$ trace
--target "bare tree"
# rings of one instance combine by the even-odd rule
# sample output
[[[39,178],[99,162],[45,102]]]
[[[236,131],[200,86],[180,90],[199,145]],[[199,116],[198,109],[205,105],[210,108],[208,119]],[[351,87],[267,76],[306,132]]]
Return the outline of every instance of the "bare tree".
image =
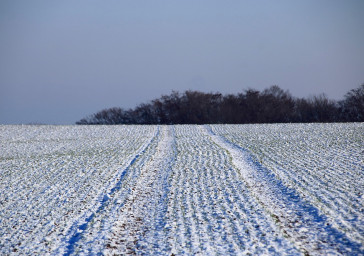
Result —
[[[340,102],[341,111],[342,119],[345,121],[363,122],[364,120],[364,84],[362,84],[359,88],[353,89],[348,92],[345,96],[344,100]]]

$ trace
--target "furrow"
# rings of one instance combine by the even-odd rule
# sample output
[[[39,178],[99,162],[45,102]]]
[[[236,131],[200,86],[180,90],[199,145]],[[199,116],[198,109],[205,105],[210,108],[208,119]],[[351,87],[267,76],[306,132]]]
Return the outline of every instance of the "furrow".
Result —
[[[247,151],[222,137],[217,136],[209,127],[205,127],[214,142],[229,152],[232,158],[234,165],[240,170],[240,174],[242,178],[247,184],[252,193],[266,210],[272,217],[280,228],[282,233],[298,248],[304,253],[314,254],[318,255],[323,254],[347,254],[352,252],[363,253],[362,245],[350,239],[343,233],[333,227],[327,222],[327,218],[319,213],[318,209],[302,199],[295,190],[287,187],[279,180],[267,169],[263,167],[251,157]]]
[[[38,155],[27,155],[28,146],[19,149],[19,153],[13,160],[0,161],[0,169],[11,170],[7,172],[0,172],[1,180],[6,182],[6,188],[2,184],[0,189],[4,189],[8,192],[0,195],[2,205],[0,209],[0,231],[2,239],[0,241],[0,254],[6,254],[20,252],[24,254],[53,254],[69,236],[69,230],[74,224],[83,220],[101,203],[103,194],[112,186],[127,164],[148,141],[153,136],[154,130],[147,127],[135,132],[125,139],[124,135],[129,133],[129,127],[119,127],[110,131],[104,139],[84,144],[82,139],[75,139],[65,142],[68,148],[62,149],[58,148],[57,154],[52,147],[44,147]],[[44,134],[38,135],[45,138],[51,135],[62,144],[62,138],[69,136],[77,129],[73,127],[62,127],[54,126],[47,129]],[[104,136],[104,129],[97,130],[92,127],[87,128],[81,127],[85,142],[91,142],[84,132],[89,132],[91,136],[98,130]],[[82,148],[80,152],[69,151],[73,148]],[[116,155],[122,155],[123,159],[117,158]],[[25,127],[27,129],[35,129],[35,127]],[[48,145],[45,139],[42,145]],[[70,134],[63,134],[70,130]]]
[[[334,124],[278,125],[256,125],[236,126],[232,125],[216,126],[211,126],[214,132],[225,137],[234,143],[251,151],[256,161],[261,163],[275,174],[277,179],[281,180],[285,186],[294,188],[304,200],[308,201],[319,209],[320,213],[326,216],[330,224],[356,242],[364,244],[364,211],[362,206],[364,202],[363,190],[364,186],[364,165],[362,154],[364,149],[363,124],[356,124]]]
[[[178,154],[172,171],[172,187],[175,188],[169,202],[169,217],[172,227],[171,231],[174,238],[172,242],[172,253],[192,255],[201,253],[209,255],[221,254],[225,255],[254,254],[295,254],[299,253],[279,232],[271,219],[266,217],[262,209],[249,192],[244,183],[237,179],[236,171],[231,163],[228,152],[212,141],[209,135],[199,126],[176,126],[176,141]]]
[[[166,242],[166,235],[164,231],[164,223],[163,214],[165,201],[164,198],[168,188],[166,181],[168,178],[168,166],[173,158],[173,148],[172,150],[173,139],[172,132],[165,125],[161,130],[156,140],[147,148],[136,162],[128,170],[129,175],[125,177],[120,187],[111,197],[108,204],[101,210],[96,215],[93,221],[89,226],[80,240],[75,247],[74,251],[77,255],[102,254],[106,255],[123,254],[152,254],[167,250],[163,246]],[[149,242],[154,240],[154,243]]]

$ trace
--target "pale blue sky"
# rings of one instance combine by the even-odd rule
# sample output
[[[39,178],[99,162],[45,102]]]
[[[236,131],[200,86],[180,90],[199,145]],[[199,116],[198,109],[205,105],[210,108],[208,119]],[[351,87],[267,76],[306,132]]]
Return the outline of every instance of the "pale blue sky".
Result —
[[[248,88],[263,89],[275,84],[290,91],[293,96],[306,97],[312,94],[326,93],[329,98],[340,99],[349,90],[357,87],[364,82],[364,0],[295,0],[210,1],[189,0],[179,1],[139,0],[121,1],[68,0],[62,1],[36,0],[0,0],[0,124],[36,122],[58,124],[71,124],[86,116],[102,109],[115,106],[129,108],[169,93],[173,90],[182,91],[189,89],[207,92],[237,93]]]

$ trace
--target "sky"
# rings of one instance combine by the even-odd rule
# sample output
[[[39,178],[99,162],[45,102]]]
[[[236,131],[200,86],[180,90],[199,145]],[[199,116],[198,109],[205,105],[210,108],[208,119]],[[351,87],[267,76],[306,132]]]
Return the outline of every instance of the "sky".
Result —
[[[60,1],[38,0],[0,0],[0,124],[24,124],[33,123],[56,124],[73,124],[80,119],[106,108],[117,107],[128,109],[175,91],[196,90],[205,92],[238,93],[250,88],[262,90],[276,84],[296,97],[307,97],[324,93],[331,99],[340,100],[350,90],[359,87],[364,81],[364,1],[360,0],[202,0],[64,0]]]

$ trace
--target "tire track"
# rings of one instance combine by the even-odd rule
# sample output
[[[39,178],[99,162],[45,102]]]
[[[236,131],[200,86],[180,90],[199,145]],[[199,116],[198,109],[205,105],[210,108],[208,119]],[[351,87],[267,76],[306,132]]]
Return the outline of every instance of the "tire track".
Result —
[[[356,131],[351,131],[355,136],[348,135],[336,141],[322,139],[320,143],[311,145],[313,138],[302,143],[295,137],[288,136],[287,143],[280,147],[281,140],[275,141],[290,132],[275,126],[282,134],[276,135],[274,130],[268,146],[259,149],[259,140],[266,141],[265,134],[254,133],[245,138],[244,143],[254,142],[256,136],[262,136],[253,146],[260,151],[270,165],[263,166],[245,149],[246,144],[239,144],[240,132],[247,127],[179,125],[172,126],[54,127],[22,127],[6,128],[0,160],[0,255],[120,255],[124,254],[155,255],[295,255],[303,254],[322,255],[364,255],[363,242],[362,195],[360,190],[363,162],[359,151],[362,135]],[[310,152],[308,160],[300,158],[309,145]],[[297,125],[309,136],[313,129]],[[306,167],[306,162],[324,169],[316,170]],[[348,137],[351,146],[339,145]],[[319,129],[319,136],[332,136]],[[291,148],[295,148],[294,156],[289,155]],[[329,126],[333,132],[339,126]],[[298,167],[291,171],[285,166]],[[298,160],[290,165],[291,159]],[[338,180],[334,185],[327,183]]]
[[[172,249],[171,253],[178,255],[218,255],[269,254],[290,255],[299,253],[280,233],[271,219],[266,217],[264,210],[259,205],[252,196],[248,188],[240,178],[231,162],[228,152],[217,145],[205,131],[202,126],[176,126],[176,141],[178,154],[175,163],[172,168],[171,181],[171,192],[169,196],[169,209],[167,215],[171,228],[171,237],[170,244]]]
[[[320,213],[325,215],[332,226],[344,233],[351,239],[364,245],[364,212],[362,207],[364,200],[362,193],[364,186],[363,159],[362,155],[363,147],[363,124],[357,123],[347,124],[328,124],[254,125],[239,126],[229,125],[211,127],[216,133],[222,135],[227,139],[243,148],[247,149],[253,154],[255,158],[276,175],[278,179],[281,179],[285,186],[292,187],[305,199],[319,209]]]
[[[126,198],[118,212],[117,218],[111,226],[111,231],[105,245],[105,249],[101,252],[105,255],[141,254],[154,255],[159,255],[164,254],[169,250],[167,244],[167,229],[165,215],[167,202],[166,201],[168,189],[168,178],[171,164],[174,158],[174,138],[171,126],[163,126],[161,132],[161,136],[153,156],[143,167],[135,183],[131,188],[131,192]]]
[[[135,127],[129,126],[120,126],[111,128],[101,127],[46,126],[41,129],[32,126],[18,127],[21,136],[15,137],[5,154],[17,151],[11,159],[0,160],[0,254],[27,254],[39,255],[62,254],[63,252],[56,253],[59,249],[71,235],[72,225],[77,222],[81,226],[85,220],[103,200],[103,195],[109,193],[108,189],[113,187],[117,179],[129,162],[150,140],[155,134],[156,127],[142,127],[135,131]],[[27,134],[35,134],[36,142],[33,146],[33,137]],[[36,154],[27,150],[35,150]]]
[[[261,166],[258,162],[254,161],[246,150],[219,136],[213,133],[210,127],[205,126],[205,131],[217,145],[228,151],[232,158],[233,165],[241,171],[239,173],[248,186],[254,196],[271,216],[279,227],[283,235],[287,237],[291,242],[305,254],[316,255],[330,254],[334,255],[351,254],[354,252],[357,254],[364,254],[364,250],[361,247],[362,245],[351,240],[343,233],[331,226],[327,221],[326,217],[319,214],[319,210],[300,198],[297,192],[283,185],[281,181],[277,179],[273,173]]]

